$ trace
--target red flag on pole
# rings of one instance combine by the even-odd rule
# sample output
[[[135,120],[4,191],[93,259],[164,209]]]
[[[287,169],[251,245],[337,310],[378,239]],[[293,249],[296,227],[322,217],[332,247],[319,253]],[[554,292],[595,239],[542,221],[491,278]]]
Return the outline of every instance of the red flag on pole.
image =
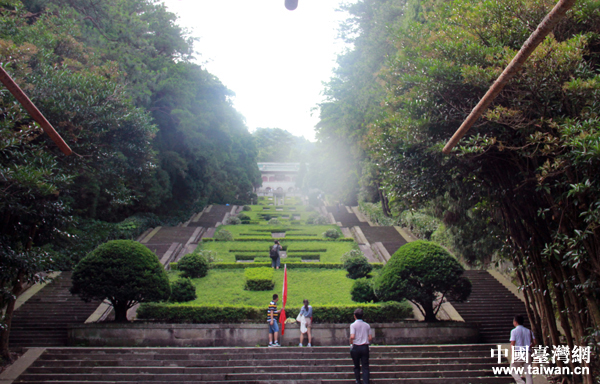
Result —
[[[282,300],[282,309],[279,317],[281,324],[281,334],[284,335],[285,325],[286,316],[285,311],[285,307],[287,299],[287,268],[285,263],[284,265],[284,279],[283,283]]]

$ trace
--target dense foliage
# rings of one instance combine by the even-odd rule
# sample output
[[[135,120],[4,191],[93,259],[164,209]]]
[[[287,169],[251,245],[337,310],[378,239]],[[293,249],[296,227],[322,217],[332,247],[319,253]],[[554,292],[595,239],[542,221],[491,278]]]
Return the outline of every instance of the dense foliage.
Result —
[[[417,305],[425,317],[425,321],[436,321],[436,315],[446,297],[455,301],[465,301],[471,293],[471,282],[463,276],[464,269],[456,259],[440,246],[430,242],[420,240],[404,245],[394,253],[389,261],[382,269],[375,283],[374,289],[377,297],[383,301],[397,301],[408,300]]]
[[[192,62],[193,42],[176,23],[176,17],[155,0],[110,0],[101,2],[89,0],[1,0],[0,5],[0,63],[27,94],[73,150],[73,155],[65,158],[9,92],[0,92],[0,234],[2,239],[0,257],[7,260],[2,267],[10,270],[4,280],[6,292],[18,294],[20,283],[39,280],[38,272],[54,268],[68,269],[100,243],[110,239],[133,238],[158,220],[138,220],[132,229],[126,219],[133,215],[156,213],[163,219],[184,215],[208,202],[242,203],[249,200],[254,185],[261,184],[256,163],[257,150],[242,118],[233,108],[230,98],[234,95],[211,74]],[[7,354],[6,343],[11,313],[9,309],[1,331],[3,354]],[[21,255],[24,261],[18,265],[9,263],[13,255]]]
[[[191,278],[201,278],[205,276],[208,272],[210,265],[208,261],[204,255],[197,253],[191,253],[186,255],[185,255],[179,260],[178,265],[178,270],[183,271],[183,276]]]
[[[169,301],[176,302],[186,302],[194,300],[197,298],[196,289],[190,279],[183,278],[176,281],[171,284],[171,296]]]
[[[259,128],[252,133],[253,140],[258,152],[257,161],[262,162],[305,163],[309,160],[314,149],[314,144],[302,137],[297,137],[286,131],[278,128]]]
[[[374,292],[373,285],[374,279],[361,278],[360,279],[356,279],[352,286],[351,291],[351,296],[353,301],[358,302],[366,303],[373,302],[377,302],[378,300]]]
[[[127,321],[127,310],[140,302],[167,300],[171,293],[169,282],[165,271],[155,254],[142,244],[129,240],[114,240],[101,245],[79,262],[73,272],[71,293],[76,294],[86,301],[107,299],[113,306],[115,314],[115,321],[120,322]]]
[[[560,345],[559,323],[569,347],[587,344],[600,327],[598,284],[600,184],[598,173],[600,124],[597,112],[600,88],[600,8],[595,0],[579,1],[538,48],[450,156],[442,155],[441,149],[556,2],[551,0],[507,0],[499,2],[472,0],[435,1],[429,0],[402,0],[362,0],[350,8],[352,17],[345,25],[353,26],[354,47],[339,58],[339,67],[327,90],[332,96],[321,108],[320,135],[349,127],[344,136],[362,144],[363,154],[355,153],[352,160],[362,165],[360,177],[361,198],[367,201],[381,200],[382,211],[397,215],[395,219],[422,232],[421,236],[445,243],[472,265],[487,264],[492,257],[508,259],[516,268],[516,278],[525,290],[528,312],[536,338],[546,345]],[[355,63],[374,65],[360,78]],[[363,106],[370,106],[368,119],[355,118]],[[353,55],[365,55],[362,61],[343,60]],[[591,382],[591,377],[564,378],[568,380]],[[362,186],[379,186],[380,194]],[[351,101],[369,99],[371,103],[358,104]],[[388,9],[403,9],[395,14]],[[340,124],[345,120],[355,124]]]
[[[362,252],[358,250],[351,250],[343,255],[341,258],[342,265],[344,269],[348,272],[348,277],[352,279],[358,279],[366,277],[373,269],[373,265],[369,262]]]
[[[274,272],[273,268],[261,267],[256,268],[247,268],[244,270],[245,284],[245,289],[252,291],[267,291],[272,290],[275,284],[273,280],[274,278]]]

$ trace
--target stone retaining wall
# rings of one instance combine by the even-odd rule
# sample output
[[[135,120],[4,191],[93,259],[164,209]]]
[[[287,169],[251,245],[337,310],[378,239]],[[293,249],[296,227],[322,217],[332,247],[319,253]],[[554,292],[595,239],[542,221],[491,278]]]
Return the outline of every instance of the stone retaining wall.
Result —
[[[69,330],[68,337],[70,346],[105,346],[152,347],[161,346],[184,347],[250,347],[268,344],[268,329],[266,324],[174,324],[130,323],[126,324],[108,323],[74,325]],[[374,334],[374,344],[383,345],[456,344],[478,342],[478,330],[474,325],[461,322],[449,322],[428,323],[413,321],[399,323],[371,324]],[[349,344],[349,324],[314,324],[312,330],[314,346],[336,346]],[[281,345],[292,346],[299,344],[299,324],[287,324],[284,336],[279,335]]]

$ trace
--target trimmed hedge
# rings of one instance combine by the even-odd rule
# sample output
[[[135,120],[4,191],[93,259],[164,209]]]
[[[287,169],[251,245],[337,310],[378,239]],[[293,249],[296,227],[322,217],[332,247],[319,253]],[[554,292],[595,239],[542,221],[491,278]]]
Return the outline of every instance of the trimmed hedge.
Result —
[[[211,263],[211,268],[218,269],[238,269],[262,267],[270,267],[272,262],[259,263],[256,262],[252,263],[241,263],[233,262],[235,263],[221,262]],[[343,269],[343,265],[339,263],[303,263],[286,263],[288,268],[303,268],[326,269]],[[381,269],[384,264],[382,263],[372,263],[373,269]],[[178,271],[178,263],[172,262],[170,265],[171,270]]]
[[[255,258],[259,258],[263,256],[249,255],[242,255],[236,254],[235,257],[236,261],[246,261],[255,260]],[[265,253],[267,252],[262,252]]]
[[[244,273],[246,281],[245,286],[245,290],[254,291],[263,291],[272,290],[275,284],[273,279],[274,277],[274,270],[271,268],[267,268],[262,267],[258,268],[249,268],[245,269]]]
[[[265,317],[265,307],[210,305],[197,306],[186,304],[145,303],[139,307],[137,314],[138,319],[170,323],[236,323],[247,322],[264,323]],[[380,304],[335,305],[313,306],[313,320],[317,323],[352,323],[354,310],[358,307],[363,308],[365,321],[373,323],[385,323],[396,322],[412,317],[412,307],[408,303],[387,302]],[[288,318],[295,318],[298,314],[300,308],[286,308],[286,314]]]
[[[293,258],[297,258],[307,260],[316,260],[320,261],[320,254],[302,254],[292,253],[288,253],[287,256],[288,256],[287,259]]]
[[[281,263],[301,263],[302,259],[298,257],[286,257],[288,258],[281,259]],[[254,263],[271,263],[271,258],[269,257],[257,257],[254,259]]]

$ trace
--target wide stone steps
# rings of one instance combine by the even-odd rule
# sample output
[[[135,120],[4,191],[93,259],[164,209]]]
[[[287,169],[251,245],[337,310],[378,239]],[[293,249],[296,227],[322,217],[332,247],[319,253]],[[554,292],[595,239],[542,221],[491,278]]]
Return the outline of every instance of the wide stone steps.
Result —
[[[86,383],[103,384],[154,383],[285,383],[289,384],[316,383],[353,383],[353,369],[348,347],[335,347],[291,348],[282,347],[278,348],[49,348],[14,382],[19,384],[46,383]],[[390,383],[394,382],[432,384],[439,383],[511,383],[511,377],[493,377],[492,367],[497,365],[497,358],[490,358],[490,351],[495,345],[472,345],[418,346],[372,346],[370,359],[371,375],[373,383]]]
[[[525,305],[521,300],[497,280],[488,271],[473,270],[465,271],[465,276],[470,279],[472,286],[472,294],[466,302],[461,303],[455,302],[450,302],[453,306],[466,322],[477,324],[479,328],[480,340],[485,343],[508,343],[510,332],[513,328],[512,321],[515,315],[527,316]],[[529,323],[527,319],[526,324],[529,328]]]
[[[71,295],[69,291],[71,284],[71,272],[64,272],[53,281],[44,287],[17,310],[15,312],[13,317],[9,341],[10,347],[51,347],[67,345],[67,330],[70,325],[83,323],[93,313],[101,302],[86,303],[77,296]]]

